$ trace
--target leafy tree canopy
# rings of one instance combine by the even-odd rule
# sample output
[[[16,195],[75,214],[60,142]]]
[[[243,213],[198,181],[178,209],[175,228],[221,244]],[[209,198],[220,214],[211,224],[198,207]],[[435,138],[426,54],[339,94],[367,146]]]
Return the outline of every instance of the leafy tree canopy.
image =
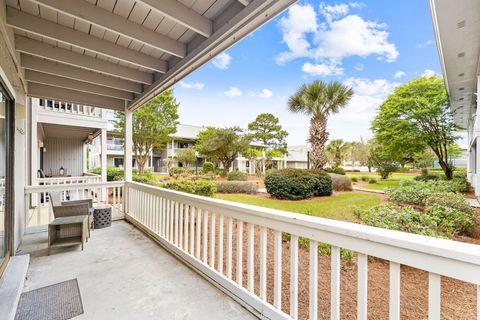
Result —
[[[282,127],[279,123],[279,119],[272,114],[268,113],[261,113],[256,117],[255,121],[248,124],[248,129],[253,140],[263,143],[266,146],[271,149],[276,149],[282,152],[286,152],[287,145],[285,140],[288,134]]]
[[[183,148],[185,149],[181,149],[176,152],[176,157],[177,161],[181,162],[184,166],[188,167],[191,164],[195,163],[196,159],[196,150],[192,148]]]
[[[434,152],[447,179],[452,178],[453,172],[448,162],[449,156],[448,147],[458,139],[456,132],[458,128],[454,123],[452,114],[449,109],[447,93],[444,84],[443,79],[437,76],[430,77],[420,77],[397,87],[382,104],[378,113],[372,124],[372,129],[375,134],[375,138],[382,146],[385,154],[402,164],[408,162],[407,159],[413,159],[415,155],[427,148],[430,148]]]
[[[206,130],[202,131],[198,134],[197,140],[195,145],[195,149],[208,160],[222,164],[224,168],[224,174],[228,173],[229,169],[239,153],[243,153],[248,150],[251,139],[248,135],[243,134],[243,132],[239,127],[221,128],[208,127]]]
[[[169,89],[160,94],[135,111],[132,118],[133,140],[133,151],[137,161],[137,165],[139,173],[143,173],[147,162],[153,149],[161,150],[165,147],[165,143],[171,140],[170,135],[176,132],[179,117],[177,111],[179,104],[176,100],[173,94],[173,90]],[[116,129],[124,138],[125,134],[125,118],[124,113],[117,112],[115,116],[114,124]]]

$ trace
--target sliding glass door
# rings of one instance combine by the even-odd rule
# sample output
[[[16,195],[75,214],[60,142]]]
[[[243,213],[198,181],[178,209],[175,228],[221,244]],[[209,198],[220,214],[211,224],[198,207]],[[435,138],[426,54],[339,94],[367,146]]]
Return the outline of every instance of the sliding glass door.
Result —
[[[13,169],[11,168],[12,162],[7,159],[12,156],[12,149],[10,144],[13,140],[12,136],[13,110],[13,102],[8,95],[0,83],[0,277],[6,265],[9,255],[9,247],[11,246],[13,227],[12,217],[11,213],[13,209],[11,201],[12,197],[12,175],[8,172]]]

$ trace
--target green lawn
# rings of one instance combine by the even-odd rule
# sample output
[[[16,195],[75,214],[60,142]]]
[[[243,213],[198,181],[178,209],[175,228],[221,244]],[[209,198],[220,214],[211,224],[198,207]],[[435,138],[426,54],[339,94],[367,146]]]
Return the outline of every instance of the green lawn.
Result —
[[[401,180],[413,180],[413,178],[419,174],[411,173],[395,173],[391,174],[389,178],[385,180],[381,180],[379,175],[375,173],[362,172],[360,173],[355,172],[353,173],[346,173],[349,178],[356,177],[361,182],[361,177],[365,177],[374,178],[377,180],[377,184],[369,184],[360,186],[363,188],[375,190],[384,190],[389,187],[395,187],[399,186]]]
[[[265,207],[270,208],[313,215],[326,218],[348,221],[357,221],[353,214],[353,207],[357,207],[366,208],[380,204],[380,196],[372,194],[368,194],[356,192],[344,192],[329,197],[317,198],[312,200],[292,201],[271,199],[267,199],[261,196],[238,194],[217,194],[216,197],[220,199]]]

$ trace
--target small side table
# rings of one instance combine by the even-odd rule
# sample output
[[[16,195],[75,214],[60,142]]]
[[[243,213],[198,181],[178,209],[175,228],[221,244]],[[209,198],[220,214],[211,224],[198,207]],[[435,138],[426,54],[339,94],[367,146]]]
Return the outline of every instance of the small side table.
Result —
[[[87,239],[88,229],[88,215],[79,215],[77,216],[59,217],[50,222],[48,226],[48,255],[50,255],[50,251],[52,247],[59,247],[77,245],[81,245],[83,251],[84,245]]]
[[[94,224],[94,229],[98,229],[107,227],[111,226],[112,218],[112,208],[109,206],[103,206],[105,207],[100,207],[94,208],[93,212]]]

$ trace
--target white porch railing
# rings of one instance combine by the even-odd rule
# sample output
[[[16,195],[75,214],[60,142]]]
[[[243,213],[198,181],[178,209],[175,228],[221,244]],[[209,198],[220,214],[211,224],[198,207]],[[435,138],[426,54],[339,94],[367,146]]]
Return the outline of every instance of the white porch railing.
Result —
[[[440,319],[441,301],[441,277],[449,277],[473,284],[477,293],[477,319],[480,319],[480,247],[475,245],[331,220],[197,196],[137,183],[127,182],[124,189],[126,197],[125,218],[155,239],[163,246],[203,274],[207,279],[237,298],[248,308],[269,319],[297,319],[299,311],[299,239],[309,239],[309,296],[308,311],[310,319],[318,319],[318,282],[320,277],[328,276],[325,270],[318,270],[318,245],[322,242],[331,246],[330,277],[330,319],[340,320],[340,306],[341,248],[356,252],[358,270],[357,277],[357,319],[367,320],[367,308],[369,279],[368,274],[369,256],[386,260],[389,264],[389,319],[400,319],[401,264],[428,272],[428,319]],[[282,261],[282,234],[289,237],[289,269],[285,270]],[[283,297],[287,296],[290,303],[288,314],[282,310],[282,285],[285,281],[290,283],[288,291],[283,288]],[[267,300],[267,287],[273,291],[273,301]],[[267,270],[267,261],[273,261],[273,268]]]
[[[73,177],[60,177],[42,178],[38,178],[37,181],[38,185],[46,185],[44,186],[51,185],[71,184],[90,183],[97,183],[101,182],[101,176],[99,175],[93,175],[89,174],[89,175]]]
[[[26,212],[27,229],[34,227],[46,226],[53,218],[53,211],[50,202],[49,192],[62,192],[62,201],[86,199],[92,199],[94,207],[109,204],[112,208],[112,218],[123,218],[123,192],[124,182],[120,181],[118,182],[112,182],[72,183],[61,183],[33,186],[27,186],[25,189],[25,200],[26,208],[30,208]],[[35,197],[35,201],[31,200]]]
[[[102,112],[101,108],[96,108],[96,107],[74,104],[53,100],[49,100],[41,99],[44,101],[39,101],[38,108],[40,110],[59,112],[70,114],[82,115],[96,117],[102,117]]]

